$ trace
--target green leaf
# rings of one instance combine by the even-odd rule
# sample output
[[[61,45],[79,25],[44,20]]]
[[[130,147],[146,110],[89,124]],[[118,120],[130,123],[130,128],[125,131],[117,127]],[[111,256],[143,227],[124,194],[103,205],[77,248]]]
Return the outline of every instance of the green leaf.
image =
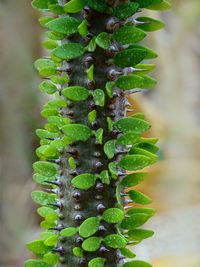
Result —
[[[44,229],[48,229],[51,228],[56,227],[56,223],[52,222],[49,222],[45,220],[46,221],[42,221],[40,224],[40,227]]]
[[[63,8],[64,7],[58,4],[51,4],[53,5],[49,5],[49,10],[53,13],[58,15],[62,15],[66,13],[65,12]]]
[[[43,81],[40,85],[40,91],[45,92],[49,94],[55,94],[53,93],[57,92],[57,87],[51,83],[46,81]]]
[[[50,21],[54,19],[53,17],[48,16],[44,16],[39,18],[39,22],[41,25],[41,26],[45,27],[45,24]]]
[[[48,121],[52,124],[57,126],[60,127],[64,125],[63,118],[60,116],[49,116],[48,119]]]
[[[61,85],[69,82],[69,77],[65,75],[61,76],[54,76],[49,79],[53,82],[53,83]]]
[[[37,172],[42,175],[49,177],[54,176],[57,172],[58,165],[53,163],[47,162],[38,161],[33,164],[33,168],[35,172]]]
[[[55,198],[55,194],[49,194],[45,192],[41,191],[33,191],[31,194],[31,196],[32,200],[38,204],[43,205],[47,205],[49,203],[54,203],[56,202]]]
[[[44,176],[40,174],[37,173],[33,175],[33,179],[38,183],[43,185],[47,185],[48,184],[44,181],[54,181],[58,178],[56,176],[48,177]]]
[[[123,256],[125,256],[127,258],[133,258],[137,256],[133,253],[133,252],[126,248],[121,248],[120,250]]]
[[[55,235],[52,236],[48,238],[44,241],[44,244],[47,246],[52,246],[58,243],[59,239],[59,236],[55,234]]]
[[[55,213],[50,214],[45,217],[45,220],[48,222],[53,222],[57,221],[59,217],[58,213],[54,212]]]
[[[140,241],[147,238],[151,237],[154,233],[154,232],[150,230],[140,229],[136,229],[128,231],[129,240],[134,241]]]
[[[68,160],[69,164],[72,169],[75,169],[76,167],[76,163],[73,157],[70,157]]]
[[[142,193],[134,190],[130,190],[128,193],[130,198],[136,203],[140,204],[145,205],[152,203],[152,200],[148,197]]]
[[[41,112],[41,116],[47,118],[50,116],[55,116],[59,114],[58,110],[56,109],[46,109]]]
[[[54,40],[63,40],[66,36],[66,35],[59,33],[51,31],[46,31],[45,34],[49,39]],[[52,58],[52,55],[51,56]]]
[[[141,77],[137,75],[132,74],[130,75],[123,76],[118,78],[115,84],[115,85],[121,89],[126,90],[128,90],[136,88],[142,88],[143,90],[144,85],[144,81],[143,77]]]
[[[154,79],[150,77],[146,76],[142,76],[143,80],[143,82],[140,86],[141,89],[148,89],[154,87],[157,83],[158,82]],[[138,77],[140,77],[139,75]]]
[[[43,260],[45,263],[52,265],[58,265],[60,261],[60,259],[58,255],[52,253],[48,253],[44,255]]]
[[[145,55],[143,59],[153,59],[158,57],[158,55],[152,50],[148,48],[138,44],[134,44],[130,45],[126,50],[123,51],[127,51],[137,49],[142,49],[144,51],[145,49]],[[139,62],[135,64],[141,63]]]
[[[114,180],[115,178],[116,180],[117,174],[116,164],[114,162],[110,162],[108,166],[109,168],[110,174],[111,172],[111,176]]]
[[[116,189],[116,199],[118,203],[120,206],[118,208],[123,210],[124,208],[121,204],[122,199],[121,198],[120,183],[118,183]]]
[[[35,254],[44,254],[48,253],[51,249],[52,248],[45,245],[43,240],[35,240],[37,241],[32,241],[27,244],[27,248],[32,252]]]
[[[117,208],[112,208],[105,210],[102,216],[102,217],[106,222],[111,223],[117,223],[121,221],[122,219],[123,221],[124,216],[125,216],[123,211]]]
[[[100,144],[102,144],[103,133],[103,129],[101,128],[99,128],[95,133],[96,141]]]
[[[93,259],[88,263],[88,267],[103,267],[105,262],[105,259],[103,258],[98,257]]]
[[[33,8],[37,9],[36,10],[44,12],[42,9],[48,9],[48,5],[51,4],[56,4],[57,2],[57,0],[33,0],[31,4],[32,4]]]
[[[155,65],[153,64],[139,64],[133,67],[135,67],[135,73],[139,76],[148,74],[154,70],[155,69]],[[141,71],[136,71],[138,69]]]
[[[54,214],[55,212],[56,211],[51,208],[47,207],[41,207],[37,209],[37,211],[40,216],[45,218],[47,215]]]
[[[109,174],[107,170],[104,170],[100,173],[99,178],[102,182],[102,183],[109,184],[110,184],[110,179]]]
[[[146,150],[140,148],[132,147],[130,151],[129,150],[129,154],[134,155],[143,155],[149,158],[150,160],[150,164],[154,164],[158,159],[158,156],[150,152],[149,152]]]
[[[75,18],[71,17],[59,17],[47,23],[45,26],[49,29],[59,33],[68,35],[73,34],[77,32],[78,32],[78,27],[80,23],[80,21]]]
[[[44,106],[45,109],[53,109],[53,108],[55,109],[67,106],[67,101],[64,99],[53,99],[55,100],[51,100],[47,102]]]
[[[117,165],[126,170],[132,171],[133,170],[138,170],[142,169],[150,164],[150,160],[149,157],[141,155],[130,155],[123,157]]]
[[[89,91],[85,88],[80,86],[71,86],[73,87],[69,87],[62,90],[62,95],[63,95],[67,98],[74,101],[82,101],[87,99],[89,95]]]
[[[66,43],[68,44],[63,44],[60,46],[54,49],[52,52],[53,55],[60,58],[64,60],[77,58],[81,56],[85,53],[85,50],[83,46],[78,43]]]
[[[100,247],[101,241],[98,237],[91,237],[87,239],[82,243],[82,248],[86,251],[92,252],[97,250]]]
[[[34,63],[34,67],[39,71],[42,69],[47,67],[51,67],[55,69],[57,68],[57,66],[52,60],[44,59],[37,59]]]
[[[109,117],[105,118],[107,119],[108,126],[108,130],[111,131],[113,130],[113,122],[111,118]]]
[[[41,233],[40,237],[44,240],[45,240],[51,236],[55,235],[54,234],[54,230],[48,230],[45,232]]]
[[[108,8],[104,0],[85,0],[86,4],[88,5],[93,9],[99,12],[104,13],[107,9]]]
[[[107,82],[105,86],[106,87],[106,91],[109,97],[109,98],[113,98],[113,88],[115,84],[114,82]]]
[[[158,142],[158,138],[145,138],[141,137],[140,141],[143,142],[147,143],[156,144]]]
[[[145,24],[137,25],[137,28],[139,28],[145,31],[150,32],[158,30],[164,28],[166,24],[164,22],[150,18],[146,17],[139,17],[135,20],[141,22],[150,22],[149,24]]]
[[[70,1],[64,5],[64,11],[67,13],[76,13],[80,11],[84,8],[85,4],[84,0],[72,0]]]
[[[25,262],[25,267],[52,267],[52,265],[50,265],[42,261],[38,260],[29,260]]]
[[[136,260],[132,261],[130,261],[125,263],[125,264],[122,265],[122,267],[152,267],[152,265],[144,261]]]
[[[94,36],[90,41],[87,48],[88,52],[94,52],[96,48],[96,36]]]
[[[113,36],[117,42],[122,43],[120,44],[125,44],[136,43],[144,39],[146,35],[146,34],[143,30],[139,30],[138,28],[131,26],[124,26],[126,27],[121,27],[114,32]]]
[[[145,49],[141,48],[135,48],[131,49],[126,49],[120,52],[115,56],[114,61],[113,59],[114,64],[118,65],[118,66],[123,68],[126,67],[132,67],[139,63],[146,57],[147,53],[147,52]]]
[[[89,217],[91,218],[86,219],[81,225],[79,228],[79,233],[82,237],[86,238],[96,233],[98,230],[100,223],[100,222],[99,218],[93,217]]]
[[[92,92],[92,93],[95,104],[96,105],[102,107],[104,106],[105,102],[105,95],[104,91],[100,89],[97,89]]]
[[[135,186],[139,184],[145,180],[148,174],[147,172],[136,172],[138,173],[133,173],[128,175],[121,181],[121,185],[125,186],[126,187],[131,187]]]
[[[142,132],[147,130],[150,129],[151,125],[147,122],[143,120],[136,118],[128,117],[130,118],[123,118],[117,121],[116,126],[118,129],[119,130],[126,133],[131,132]]]
[[[88,34],[87,24],[87,20],[85,18],[85,21],[84,19],[78,27],[78,31],[81,36],[86,37]]]
[[[133,208],[129,210],[128,210],[127,214],[131,216],[132,215],[138,213],[143,213],[149,215],[149,217],[155,216],[154,215],[156,212],[156,210],[151,208],[140,208],[136,207],[134,208]]]
[[[128,145],[132,145],[136,143],[140,139],[141,135],[141,133],[135,132],[129,132],[131,133],[127,133],[123,135],[122,135],[117,139],[117,143],[124,146]]]
[[[60,234],[62,237],[69,237],[74,235],[78,232],[78,228],[70,227],[68,228],[66,228],[61,231]]]
[[[110,159],[114,157],[115,153],[115,141],[111,140],[107,141],[104,145],[104,152],[107,156],[109,160]]]
[[[44,41],[42,44],[45,48],[51,50],[57,47],[58,45],[56,42],[48,40],[49,41]]]
[[[36,135],[40,138],[42,139],[47,138],[58,138],[62,135],[58,133],[53,133],[46,130],[41,129],[37,129],[36,131]]]
[[[74,178],[73,177],[72,184],[73,186],[79,189],[83,189],[86,190],[92,187],[92,185],[93,187],[96,181],[96,177],[92,174],[86,173],[84,174],[79,175]]]
[[[81,141],[85,141],[89,139],[92,134],[92,132],[90,128],[85,125],[79,124],[70,124],[62,127],[62,130],[66,135],[74,140]]]
[[[73,249],[73,253],[76,257],[81,258],[83,257],[83,253],[80,247],[74,247]]]
[[[42,76],[51,76],[57,73],[57,69],[56,69],[53,67],[46,67],[42,68],[39,72],[39,74]]]
[[[93,65],[88,69],[87,74],[87,76],[90,82],[92,82],[94,79],[94,65]]]
[[[124,248],[126,246],[127,242],[126,242],[125,238],[122,237],[122,236],[114,234],[110,235],[109,235],[104,238],[104,243],[108,246],[112,248]]]
[[[137,143],[137,147],[148,151],[149,152],[153,153],[157,153],[159,149],[156,145],[149,143],[142,142],[138,144]]]
[[[96,39],[96,44],[100,47],[106,50],[107,49],[110,47],[110,35],[108,33],[104,32],[103,32],[99,34]]]
[[[88,116],[88,120],[92,123],[96,120],[96,110],[92,110],[94,111],[89,112]]]
[[[153,0],[153,4],[147,7],[148,9],[155,10],[163,11],[167,10],[171,8],[171,4],[168,2],[164,0],[160,1],[162,2],[159,1],[159,3],[155,3],[155,5]]]
[[[140,226],[144,224],[150,217],[149,215],[142,213],[136,213],[138,214],[133,214],[132,216],[124,218],[121,224],[120,225],[121,228],[131,230],[135,229],[135,228]]]
[[[137,2],[140,6],[140,8],[145,8],[149,6],[151,3],[152,5],[153,0],[131,0],[131,2]]]
[[[124,3],[117,6],[113,9],[113,15],[118,18],[121,19],[128,19],[126,18],[130,17],[136,13],[139,7],[139,4],[137,3],[132,3],[126,2],[128,3]]]

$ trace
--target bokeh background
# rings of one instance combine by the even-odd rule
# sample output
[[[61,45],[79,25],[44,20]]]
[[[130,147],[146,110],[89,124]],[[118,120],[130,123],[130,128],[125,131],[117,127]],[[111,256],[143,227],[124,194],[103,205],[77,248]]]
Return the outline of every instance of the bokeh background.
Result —
[[[200,59],[200,0],[172,0],[173,9],[163,12],[148,11],[145,15],[163,20],[167,25],[163,30],[148,34],[145,43],[159,54],[159,58],[155,60],[157,67],[153,74],[158,81],[157,87],[144,94],[133,94],[130,100],[137,112],[144,112],[147,118],[153,125],[147,136],[160,137],[159,163],[148,169],[150,173],[148,179],[140,186],[140,190],[145,193],[153,199],[152,207],[157,208],[157,213],[145,226],[156,231],[153,237],[132,248],[140,259],[148,260],[156,267],[200,267],[200,155]],[[39,78],[33,67],[33,61],[41,56],[44,52],[41,46],[41,41],[44,37],[44,33],[38,22],[39,14],[30,7],[30,0],[0,0],[0,122],[0,263],[0,267],[19,267],[24,266],[24,262],[30,255],[25,247],[25,243],[38,237],[40,232],[39,224],[40,220],[36,213],[36,205],[30,200],[30,193],[36,186],[32,179],[32,164],[36,159],[34,150],[39,143],[34,130],[44,123],[40,116],[41,107],[45,100],[43,94],[38,91]]]

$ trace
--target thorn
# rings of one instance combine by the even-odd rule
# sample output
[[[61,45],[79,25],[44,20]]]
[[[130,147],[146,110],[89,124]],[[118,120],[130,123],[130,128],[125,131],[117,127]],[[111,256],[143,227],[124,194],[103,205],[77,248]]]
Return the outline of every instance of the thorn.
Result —
[[[65,250],[64,250],[63,246],[59,246],[61,247],[50,250],[53,252],[57,252],[61,254],[65,254]]]
[[[134,26],[142,25],[146,24],[150,24],[152,22],[142,22],[135,20],[131,21],[134,23]]]
[[[56,194],[58,195],[58,189],[43,189],[44,192]]]
[[[133,107],[132,106],[128,100],[126,99],[124,102],[124,106],[128,107],[127,106]]]
[[[61,160],[59,159],[53,160],[51,159],[47,159],[48,162],[57,163],[55,164],[60,164],[61,162]]]
[[[126,107],[126,112],[133,112],[135,110],[133,109],[127,109]]]
[[[125,205],[133,203],[133,201],[128,199],[125,200]]]
[[[61,224],[56,227],[50,228],[48,230],[62,231],[64,228],[65,227]]]
[[[63,203],[59,201],[56,203],[48,203],[47,205],[53,206],[59,208],[61,210],[63,207]]]
[[[128,196],[128,194],[124,193],[120,193],[121,196]]]
[[[117,174],[117,176],[123,176],[128,174],[126,173],[124,173],[120,171],[118,171]]]
[[[124,207],[124,211],[125,210],[132,208],[132,206],[128,206]],[[129,216],[128,215],[128,217],[129,217]]]
[[[43,182],[47,183],[59,186],[59,187],[63,184],[61,182],[57,181],[45,181]]]
[[[75,156],[78,155],[78,151],[75,149],[74,149],[70,151],[65,151],[68,153]]]
[[[131,241],[126,244],[128,245],[137,244],[139,242]]]

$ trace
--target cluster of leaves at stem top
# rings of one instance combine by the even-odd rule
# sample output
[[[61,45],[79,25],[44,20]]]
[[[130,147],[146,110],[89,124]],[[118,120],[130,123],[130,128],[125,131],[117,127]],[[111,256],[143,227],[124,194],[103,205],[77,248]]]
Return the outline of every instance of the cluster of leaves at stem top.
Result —
[[[42,207],[38,208],[38,214],[45,219],[40,224],[46,231],[41,234],[41,239],[28,243],[27,246],[38,259],[27,260],[25,267],[76,266],[100,267],[106,266],[143,267],[152,266],[148,263],[140,260],[132,260],[136,255],[127,248],[128,245],[134,245],[153,235],[153,231],[139,228],[155,213],[155,209],[134,207],[126,208],[127,203],[131,202],[143,205],[151,203],[151,199],[140,192],[130,189],[145,180],[147,173],[138,171],[156,162],[158,149],[156,145],[157,138],[142,138],[142,133],[150,128],[150,124],[144,120],[144,114],[136,114],[127,118],[113,115],[107,116],[105,110],[109,109],[117,113],[123,111],[115,110],[114,102],[123,103],[120,107],[127,109],[128,104],[126,97],[135,90],[152,88],[157,82],[148,75],[156,66],[144,61],[158,57],[156,53],[150,49],[138,43],[142,41],[149,32],[161,29],[166,24],[149,17],[143,17],[139,12],[139,17],[133,16],[144,8],[152,10],[166,10],[171,6],[166,0],[134,0],[126,1],[82,0],[59,1],[55,0],[33,0],[32,5],[37,11],[49,13],[39,19],[41,25],[48,29],[46,33],[47,40],[43,42],[43,46],[51,51],[49,57],[36,60],[35,67],[44,79],[39,87],[42,92],[53,95],[53,99],[46,103],[41,113],[48,121],[44,128],[36,131],[37,136],[41,139],[41,146],[35,151],[41,160],[33,164],[35,173],[33,177],[36,182],[44,186],[44,190],[32,192],[32,199]],[[93,142],[101,152],[91,151],[97,159],[103,152],[104,164],[97,163],[93,171],[81,170],[77,147]],[[70,217],[72,209],[81,210],[81,195],[87,196],[88,207],[94,195],[96,208],[93,216],[82,218],[80,213],[76,213],[75,223],[71,224]],[[99,68],[108,70],[108,78],[104,77],[105,83],[100,88],[96,86],[95,77],[99,75],[96,63],[92,60],[92,56],[97,50],[110,56]],[[68,68],[71,63],[77,71],[81,65],[76,66],[76,59],[80,60],[86,56],[89,64],[85,70],[85,78],[88,84],[82,83],[74,84],[72,77],[73,73],[78,76],[84,75]],[[81,116],[91,103],[89,111],[85,119],[86,124],[78,123],[74,119],[73,106],[81,107],[77,116]],[[107,207],[100,202],[103,197],[107,198],[114,187],[114,199]],[[95,34],[90,32],[91,24],[94,20],[90,21],[91,16],[95,17],[97,26]],[[74,203],[72,199],[67,199],[64,192],[72,190],[73,197],[78,204],[69,204]],[[99,26],[106,21],[105,32],[98,32]],[[103,123],[103,127],[98,126],[97,120]],[[131,258],[128,262],[124,263],[123,258]],[[107,187],[106,196],[101,192]],[[82,155],[87,158],[87,154],[82,151]],[[125,171],[132,171],[128,175]]]

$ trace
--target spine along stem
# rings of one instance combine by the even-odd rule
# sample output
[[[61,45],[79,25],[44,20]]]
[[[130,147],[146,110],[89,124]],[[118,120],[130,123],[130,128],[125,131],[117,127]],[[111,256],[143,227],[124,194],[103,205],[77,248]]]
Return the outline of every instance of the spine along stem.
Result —
[[[93,267],[115,267],[119,266],[130,267],[150,267],[150,264],[141,260],[134,260],[135,254],[125,246],[138,244],[143,240],[153,235],[153,231],[139,228],[150,218],[155,214],[155,210],[150,208],[139,208],[134,206],[135,203],[143,205],[151,204],[152,200],[141,192],[131,189],[136,185],[144,181],[147,176],[147,172],[139,171],[157,161],[157,138],[142,138],[142,133],[149,129],[150,125],[144,118],[144,114],[139,113],[126,118],[126,113],[132,110],[127,98],[131,93],[149,89],[156,85],[156,81],[147,75],[156,67],[152,64],[146,64],[145,60],[153,59],[158,56],[154,51],[138,43],[142,41],[149,32],[161,29],[165,24],[160,21],[147,17],[142,17],[140,12],[145,8],[153,10],[166,10],[171,6],[166,0],[132,0],[128,1],[112,0],[32,0],[32,6],[38,11],[47,12],[47,16],[42,16],[39,20],[41,25],[47,29],[46,34],[47,40],[43,42],[43,46],[51,51],[49,56],[36,60],[35,67],[44,79],[39,86],[41,91],[54,96],[44,106],[41,115],[48,120],[43,129],[36,130],[36,134],[41,140],[36,153],[40,160],[33,164],[34,173],[33,177],[36,182],[44,186],[42,191],[35,191],[31,194],[33,201],[42,206],[36,211],[44,219],[41,223],[41,227],[46,231],[41,234],[41,239],[29,242],[26,247],[39,259],[27,260],[24,267],[49,267],[53,266],[66,267],[86,266]],[[124,262],[125,257],[131,259],[128,263]],[[132,171],[128,175],[125,171]]]

